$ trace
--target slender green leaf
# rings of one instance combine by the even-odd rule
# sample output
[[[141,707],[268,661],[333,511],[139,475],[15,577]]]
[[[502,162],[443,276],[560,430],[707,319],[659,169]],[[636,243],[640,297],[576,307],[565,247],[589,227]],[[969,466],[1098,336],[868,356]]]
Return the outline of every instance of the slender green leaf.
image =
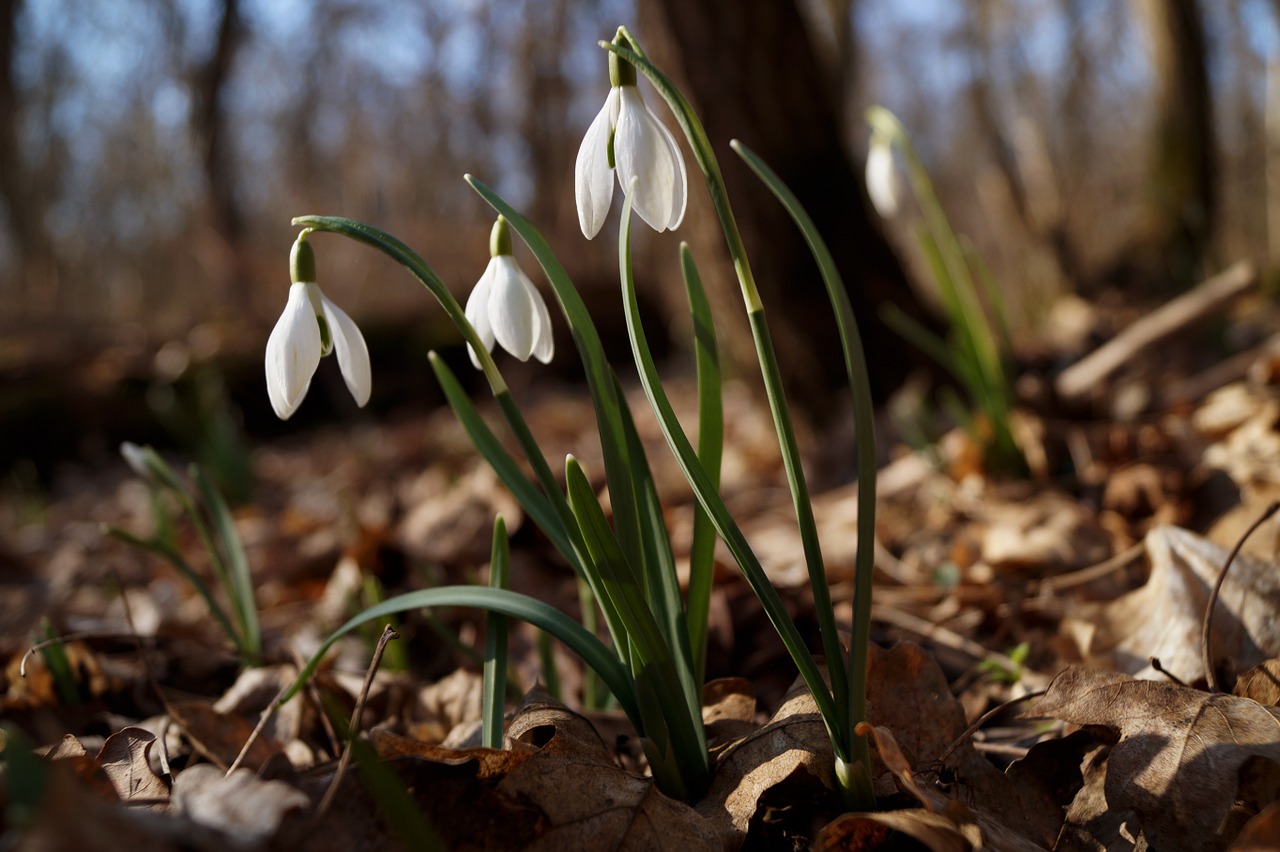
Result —
[[[426,608],[447,606],[470,607],[498,613],[530,623],[553,635],[582,658],[587,665],[599,673],[639,732],[644,733],[635,702],[630,675],[610,649],[568,616],[546,603],[512,591],[468,586],[447,586],[406,593],[392,598],[351,618],[327,638],[304,666],[290,689],[277,703],[282,705],[302,688],[335,642],[361,625],[390,614]]]
[[[865,354],[847,290],[830,253],[810,217],[787,187],[761,159],[740,143],[732,142],[731,146],[786,208],[804,237],[820,269],[836,319],[852,396],[856,435],[856,455],[858,463],[858,504],[853,637],[846,687],[849,691],[847,728],[849,760],[844,765],[852,767],[845,787],[854,798],[856,807],[874,806],[874,795],[870,783],[870,753],[866,739],[853,734],[855,724],[866,719],[866,686],[873,586],[877,471],[874,428],[874,413]]]
[[[720,536],[726,543],[804,679],[836,744],[843,742],[836,734],[841,723],[831,694],[816,663],[754,553],[724,503],[683,430],[662,386],[641,323],[628,252],[623,252],[621,275],[628,331],[634,357],[646,395],[675,457],[701,506],[707,512]],[[629,228],[628,220],[624,216],[623,228]]]
[[[527,477],[484,421],[450,368],[435,352],[430,352],[428,359],[447,400],[476,448],[522,507],[579,575],[585,575],[577,550],[571,542],[563,517],[555,509],[552,498],[537,488]],[[553,493],[559,494],[558,486]]]
[[[645,553],[639,518],[633,472],[635,461],[631,458],[621,408],[627,404],[617,391],[616,379],[607,361],[595,326],[572,281],[539,231],[494,191],[469,174],[466,179],[481,197],[503,216],[532,252],[544,271],[569,326],[583,364],[596,415],[611,503],[618,539],[628,553]]]
[[[103,531],[112,537],[165,559],[178,571],[204,601],[219,627],[230,642],[242,655],[247,653],[238,631],[233,627],[227,614],[218,602],[205,582],[176,550],[162,542],[142,539],[116,527],[104,526]]]
[[[227,565],[228,593],[244,638],[244,644],[254,658],[260,658],[262,649],[260,629],[252,576],[248,560],[228,506],[204,470],[196,465],[195,478],[203,502],[210,516]]]
[[[602,576],[602,589],[614,599],[635,652],[632,664],[639,710],[645,721],[645,734],[653,743],[659,755],[673,750],[681,769],[679,774],[687,793],[701,791],[709,775],[709,762],[699,700],[691,702],[677,668],[677,663],[652,612],[648,609],[640,583],[612,532],[587,478],[579,463],[570,456],[565,467],[570,504],[579,522],[585,541]],[[662,727],[670,736],[670,743],[661,737]],[[664,787],[675,779],[665,779]]]
[[[500,750],[503,746],[503,730],[507,660],[507,619],[500,614],[489,612],[486,619],[486,636],[482,683],[482,746]],[[506,526],[500,514],[495,521],[490,566],[489,588],[502,590],[507,588],[509,581],[510,557]]]
[[[710,306],[691,252],[686,242],[682,243],[680,252],[682,273],[692,318],[698,401],[698,457],[714,488],[719,489],[723,444],[723,404],[718,345]],[[705,670],[709,609],[714,580],[715,551],[717,539],[715,528],[705,510],[695,502],[687,600],[687,623],[695,683],[705,682]]]

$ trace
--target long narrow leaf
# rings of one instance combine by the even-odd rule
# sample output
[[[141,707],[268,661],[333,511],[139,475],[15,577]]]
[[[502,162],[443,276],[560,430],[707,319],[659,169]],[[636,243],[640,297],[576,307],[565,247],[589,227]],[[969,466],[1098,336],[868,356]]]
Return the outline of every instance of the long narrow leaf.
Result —
[[[243,645],[239,633],[232,625],[226,613],[204,581],[177,551],[163,542],[142,539],[116,527],[106,526],[102,530],[112,537],[138,548],[152,553],[164,559],[177,570],[205,602],[211,614],[227,638],[240,654],[246,654],[247,650]]]
[[[501,614],[489,612],[486,619],[486,636],[482,683],[482,746],[501,750],[503,743],[503,730],[507,660],[507,618]],[[491,555],[489,584],[492,589],[506,589],[509,582],[510,557],[506,526],[500,514],[495,522]]]
[[[641,588],[610,528],[586,475],[576,460],[571,457],[565,465],[569,499],[595,563],[601,571],[605,592],[613,596],[636,653],[632,666],[641,715],[647,720],[646,735],[655,742],[659,754],[673,752],[680,769],[680,777],[688,792],[700,792],[710,774],[706,741],[701,721],[700,698],[691,699],[679,674],[675,657],[665,641],[658,623],[648,608]],[[658,718],[671,738],[669,743],[659,739]]]
[[[299,691],[312,675],[333,644],[359,626],[390,614],[435,607],[451,606],[476,608],[528,622],[550,633],[578,655],[589,667],[598,672],[638,731],[643,735],[643,728],[634,698],[630,675],[610,649],[568,616],[546,603],[512,591],[469,586],[447,586],[416,591],[393,597],[352,617],[326,639],[303,667],[293,685],[277,703],[281,705]]]
[[[810,690],[835,744],[842,742],[837,735],[840,723],[832,696],[813,657],[788,614],[784,605],[738,526],[732,517],[685,434],[662,386],[639,317],[639,310],[630,263],[630,252],[622,254],[621,276],[629,338],[644,390],[671,449],[699,503],[708,514],[720,536],[726,543]],[[623,228],[629,228],[628,220],[624,216]]]
[[[261,656],[261,636],[252,575],[246,554],[229,508],[220,493],[202,467],[195,466],[195,480],[205,506],[208,511],[225,557],[229,584],[228,593],[244,638],[244,645],[255,658]]]
[[[832,662],[830,673],[838,717],[844,717],[847,691],[843,682],[842,649],[829,599],[826,574],[810,498],[797,442],[766,317],[742,239],[732,212],[723,178],[708,138],[694,110],[675,85],[643,56],[620,45],[602,42],[602,46],[630,62],[650,80],[672,110],[686,134],[707,182],[739,280],[750,324],[800,533],[806,567],[817,602],[816,610],[825,654]]]
[[[873,408],[868,371],[860,335],[844,283],[830,253],[809,216],[792,193],[770,168],[741,143],[731,142],[733,148],[786,208],[803,235],[818,265],[835,314],[853,400],[858,468],[858,504],[853,637],[847,682],[850,693],[848,705],[849,718],[851,791],[859,808],[875,802],[870,780],[870,755],[866,738],[853,735],[853,726],[866,718],[866,686],[873,586],[876,497],[876,463]]]
[[[723,404],[718,345],[709,303],[688,244],[682,243],[680,252],[682,273],[691,312],[697,383],[698,411],[698,457],[714,488],[719,489],[723,446]],[[713,588],[716,541],[715,528],[705,510],[695,502],[687,598],[686,615],[695,682],[704,683],[710,600]]]

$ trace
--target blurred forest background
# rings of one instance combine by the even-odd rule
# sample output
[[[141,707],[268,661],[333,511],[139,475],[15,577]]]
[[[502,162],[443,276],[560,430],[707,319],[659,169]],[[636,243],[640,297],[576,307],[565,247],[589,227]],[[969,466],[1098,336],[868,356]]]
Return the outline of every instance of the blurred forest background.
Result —
[[[292,215],[341,214],[374,223],[409,242],[463,298],[485,266],[491,213],[460,178],[469,171],[496,188],[540,226],[578,283],[616,310],[616,220],[592,243],[579,234],[573,200],[573,155],[607,90],[606,61],[598,43],[625,22],[700,109],[721,155],[768,304],[780,315],[780,343],[800,392],[821,388],[827,355],[808,346],[814,274],[769,201],[727,152],[729,138],[741,138],[786,176],[826,229],[858,299],[881,394],[898,382],[906,359],[886,356],[874,305],[887,298],[918,311],[909,281],[922,288],[906,222],[879,223],[867,205],[860,176],[867,139],[863,108],[879,102],[896,111],[913,134],[958,231],[971,237],[989,260],[1022,333],[1035,333],[1061,293],[1161,298],[1242,257],[1273,264],[1280,247],[1280,2],[1184,0],[706,0],[511,0],[0,0],[0,421],[12,481],[41,478],[56,456],[110,452],[121,437],[143,440],[223,422],[275,435],[261,374],[261,349],[285,300]],[[374,360],[375,410],[421,403],[427,385],[425,350],[454,339],[434,301],[378,254],[333,238],[316,239],[322,287],[366,328]],[[704,264],[729,326],[741,322],[702,185],[693,180],[687,223],[674,235],[637,235],[656,314],[678,317],[675,245],[688,239]],[[335,370],[322,370],[300,421],[353,415]],[[568,357],[554,367],[571,377]]]

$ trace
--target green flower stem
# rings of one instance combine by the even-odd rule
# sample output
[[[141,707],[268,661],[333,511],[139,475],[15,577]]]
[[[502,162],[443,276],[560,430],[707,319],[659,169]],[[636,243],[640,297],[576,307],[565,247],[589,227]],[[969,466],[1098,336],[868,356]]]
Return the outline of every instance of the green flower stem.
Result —
[[[506,617],[490,611],[486,619],[486,633],[482,683],[482,746],[500,750],[503,746],[503,731],[506,685],[508,624]],[[505,523],[500,514],[495,521],[490,566],[489,586],[493,589],[505,590],[509,584],[510,562],[509,545]]]
[[[600,42],[601,46],[621,56],[645,74],[668,104],[687,137],[696,159],[703,173],[728,246],[749,318],[800,531],[807,569],[814,595],[824,652],[831,664],[829,668],[832,686],[840,717],[847,715],[847,697],[842,650],[831,604],[828,584],[808,490],[764,310],[741,236],[729,201],[722,174],[709,139],[694,110],[680,91],[662,73],[640,54],[610,42]]]
[[[637,730],[644,732],[630,675],[611,649],[566,615],[545,602],[507,590],[468,586],[447,586],[411,592],[393,597],[354,616],[329,636],[303,667],[293,685],[275,704],[279,707],[292,698],[310,678],[331,647],[341,638],[365,623],[392,614],[426,608],[451,606],[476,608],[528,622],[553,635],[574,652],[590,667],[599,673]]]
[[[848,702],[851,764],[850,775],[842,786],[853,794],[852,805],[862,810],[874,809],[874,794],[870,786],[870,753],[866,738],[852,734],[856,725],[867,718],[866,685],[870,643],[871,609],[873,586],[877,472],[874,429],[874,415],[868,370],[859,331],[846,288],[830,253],[811,219],[790,190],[759,157],[735,139],[730,145],[782,203],[799,228],[817,262],[834,310],[852,396],[858,473],[858,503],[854,609],[848,680],[850,695]]]
[[[644,390],[666,439],[697,499],[732,553],[812,694],[826,725],[838,758],[845,758],[844,740],[838,733],[843,720],[818,666],[776,591],[723,501],[683,430],[661,383],[641,324],[631,265],[630,242],[630,199],[624,205],[620,238],[620,275],[630,342]]]

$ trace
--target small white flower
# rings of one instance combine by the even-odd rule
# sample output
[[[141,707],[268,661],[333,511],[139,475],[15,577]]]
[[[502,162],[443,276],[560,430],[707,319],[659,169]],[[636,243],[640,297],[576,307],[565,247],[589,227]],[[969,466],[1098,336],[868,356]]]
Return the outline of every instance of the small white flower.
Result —
[[[866,165],[866,185],[869,197],[879,214],[885,218],[891,218],[898,212],[898,185],[892,148],[890,142],[877,134],[872,137],[869,148]]]
[[[613,171],[616,164],[617,178],[626,193],[633,177],[638,179],[633,208],[642,219],[657,231],[674,230],[682,222],[687,202],[687,175],[683,158],[672,134],[649,109],[636,85],[634,68],[610,53],[612,86],[604,105],[591,124],[580,147],[575,166],[575,190],[581,230],[589,240],[598,233],[608,213],[613,193]]]
[[[291,287],[285,309],[272,331],[266,346],[265,368],[268,392],[275,413],[282,419],[288,419],[301,404],[322,356],[335,353],[345,382],[357,404],[362,407],[368,402],[371,390],[371,372],[368,350],[360,330],[349,316],[326,297],[313,280],[299,280],[299,265],[314,278],[314,259],[304,239],[300,238],[294,249],[293,268],[295,280]],[[307,256],[300,265],[299,255]]]
[[[491,259],[467,301],[465,315],[489,351],[496,342],[523,362],[532,355],[543,363],[549,363],[554,353],[554,343],[549,312],[544,300],[525,273],[521,270],[510,252],[510,240],[505,219],[500,216],[495,224],[491,241]],[[478,368],[482,367],[474,350],[469,344],[468,349],[472,362]]]

